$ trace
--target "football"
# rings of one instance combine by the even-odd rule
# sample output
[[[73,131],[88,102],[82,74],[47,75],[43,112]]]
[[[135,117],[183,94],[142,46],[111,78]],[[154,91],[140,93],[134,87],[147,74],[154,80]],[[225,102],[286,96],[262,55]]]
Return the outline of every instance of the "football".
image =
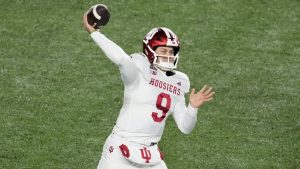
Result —
[[[102,27],[107,24],[110,18],[110,13],[106,5],[100,4],[96,4],[90,8],[90,10],[87,15],[87,19],[89,24],[91,25],[96,29],[98,29]]]

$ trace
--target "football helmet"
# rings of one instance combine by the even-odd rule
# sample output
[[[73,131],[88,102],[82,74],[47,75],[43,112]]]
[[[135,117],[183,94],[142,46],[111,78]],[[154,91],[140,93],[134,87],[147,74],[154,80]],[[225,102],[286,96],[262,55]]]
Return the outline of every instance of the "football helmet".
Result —
[[[143,40],[143,52],[147,57],[150,63],[159,68],[166,71],[170,71],[177,68],[177,65],[179,57],[179,51],[180,47],[179,44],[179,40],[178,38],[170,29],[162,27],[158,27],[153,29],[148,33],[147,34]],[[174,52],[174,56],[158,55],[155,51],[155,49],[160,46],[173,47]],[[158,57],[161,57],[159,56],[167,58],[167,62],[158,61]],[[171,59],[172,61],[170,62],[170,57],[175,57]]]

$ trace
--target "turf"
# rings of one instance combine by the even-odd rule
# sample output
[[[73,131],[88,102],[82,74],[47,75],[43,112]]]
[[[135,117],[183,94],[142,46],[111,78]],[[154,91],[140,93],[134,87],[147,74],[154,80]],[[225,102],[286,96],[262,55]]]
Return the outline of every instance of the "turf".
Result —
[[[300,100],[300,0],[205,0],[201,1],[191,0],[140,1],[134,0],[122,0],[114,1],[104,0],[100,2],[109,6],[112,15],[109,24],[101,31],[117,43],[129,54],[141,50],[141,40],[152,27],[163,26],[171,28],[181,39],[181,56],[178,69],[189,75],[192,86],[198,89],[205,84],[212,85],[216,91],[216,96],[213,102],[203,106],[198,112],[198,122],[193,132],[189,135],[184,135],[177,129],[173,119],[169,118],[160,146],[166,156],[165,161],[170,169],[205,168],[224,168],[291,169],[300,168],[300,108],[299,104]],[[81,17],[85,10],[99,1],[67,0],[63,1],[57,0],[50,1],[34,0],[0,0],[0,7],[0,143],[0,168],[53,169],[59,168],[74,169],[96,168],[104,141],[112,129],[122,104],[123,88],[117,67],[106,58],[83,29]]]

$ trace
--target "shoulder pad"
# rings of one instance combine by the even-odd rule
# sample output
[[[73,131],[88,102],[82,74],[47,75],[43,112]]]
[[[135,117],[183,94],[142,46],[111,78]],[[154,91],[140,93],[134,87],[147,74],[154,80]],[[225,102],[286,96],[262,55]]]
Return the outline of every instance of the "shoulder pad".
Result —
[[[182,89],[184,93],[188,93],[190,89],[190,81],[187,75],[186,74],[179,71],[175,71],[174,79],[175,78],[179,80],[178,84],[180,81],[182,88]]]
[[[146,57],[142,54],[144,53],[133,53],[135,54],[131,54],[130,57],[131,57],[133,61],[140,70],[144,69],[145,67],[149,67],[150,64]]]

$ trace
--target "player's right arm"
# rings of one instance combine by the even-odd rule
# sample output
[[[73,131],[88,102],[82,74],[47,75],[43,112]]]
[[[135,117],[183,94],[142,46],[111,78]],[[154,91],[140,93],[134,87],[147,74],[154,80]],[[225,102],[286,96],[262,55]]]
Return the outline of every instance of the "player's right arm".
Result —
[[[116,44],[112,41],[108,39],[105,35],[101,34],[99,30],[97,30],[92,26],[88,24],[87,17],[87,12],[83,17],[83,21],[85,29],[89,32],[92,38],[95,42],[102,50],[109,59],[119,67],[123,81],[126,85],[133,83],[136,79],[138,71],[136,66],[129,55],[124,52],[122,48],[121,48]]]

